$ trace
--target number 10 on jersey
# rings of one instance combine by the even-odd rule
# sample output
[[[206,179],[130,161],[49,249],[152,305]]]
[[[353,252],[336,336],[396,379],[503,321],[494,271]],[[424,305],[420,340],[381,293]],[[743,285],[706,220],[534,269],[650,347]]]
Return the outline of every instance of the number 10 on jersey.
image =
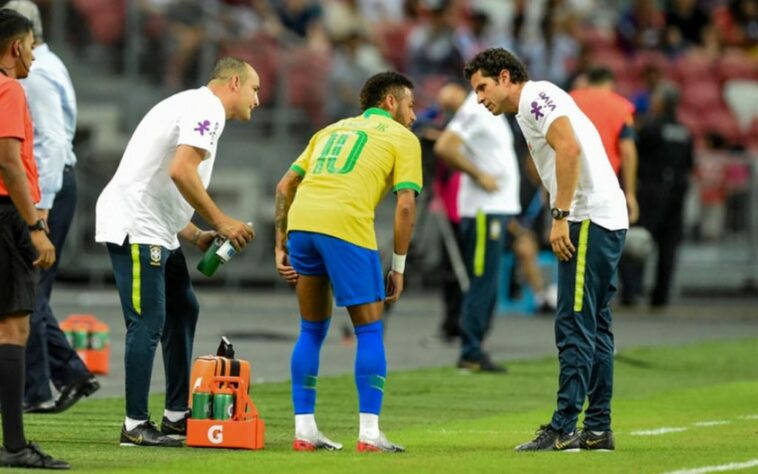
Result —
[[[326,172],[330,174],[345,174],[352,171],[367,141],[367,134],[362,131],[350,131],[348,132],[335,132],[330,134],[320,156],[316,159],[316,163],[313,170],[313,174],[320,174],[326,166]],[[345,150],[345,146],[351,136],[355,136],[355,140],[352,146],[349,150]],[[343,166],[337,170],[336,165],[338,158],[346,157]]]

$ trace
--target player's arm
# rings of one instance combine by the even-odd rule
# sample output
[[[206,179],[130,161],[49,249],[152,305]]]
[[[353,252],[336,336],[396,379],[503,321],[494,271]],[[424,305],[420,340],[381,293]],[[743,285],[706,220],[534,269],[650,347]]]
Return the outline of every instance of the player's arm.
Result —
[[[210,230],[204,231],[197,227],[194,223],[190,222],[186,227],[179,232],[179,236],[200,248],[201,252],[207,250],[213,240],[218,234],[215,230]]]
[[[23,220],[30,226],[36,223],[38,219],[37,212],[35,208],[27,182],[26,174],[21,159],[21,140],[4,136],[0,141],[0,173],[10,197]],[[35,266],[45,269],[50,268],[55,261],[55,249],[44,231],[31,231],[30,236],[33,244],[38,253],[38,258],[33,262]]]
[[[297,189],[303,178],[302,175],[290,169],[285,174],[277,185],[275,199],[275,260],[278,272],[287,282],[294,283],[297,281],[298,274],[290,264],[288,258],[286,245],[287,241],[287,218],[290,207],[294,199]]]
[[[386,301],[390,303],[396,302],[399,298],[404,286],[404,281],[405,259],[409,249],[415,223],[416,207],[415,201],[416,191],[412,189],[404,189],[398,191],[396,195],[397,199],[394,220],[394,251],[391,271],[387,283],[387,296]]]
[[[630,224],[635,223],[639,217],[639,209],[636,197],[636,186],[638,162],[638,156],[634,138],[633,137],[620,138],[619,143],[619,148],[621,159],[621,169],[623,185],[627,203]]]
[[[494,177],[483,172],[474,165],[465,155],[462,151],[463,141],[459,135],[450,130],[444,130],[435,143],[434,150],[437,155],[448,165],[454,169],[462,171],[470,176],[484,189],[488,192],[493,192],[498,189],[498,185],[497,181]]]
[[[577,141],[569,119],[565,116],[561,116],[552,121],[546,135],[546,140],[555,152],[555,170],[557,185],[555,200],[555,207],[564,210],[569,210],[577,187],[580,170],[580,159],[581,149]],[[570,240],[568,223],[566,219],[554,220],[553,219],[550,240],[554,252],[562,261],[568,261],[572,256],[575,249]]]
[[[206,153],[203,149],[187,145],[179,145],[169,168],[169,175],[186,201],[209,223],[225,238],[231,240],[237,250],[243,247],[254,238],[254,232],[252,228],[243,222],[234,219],[224,214],[213,201],[203,185],[197,170]]]

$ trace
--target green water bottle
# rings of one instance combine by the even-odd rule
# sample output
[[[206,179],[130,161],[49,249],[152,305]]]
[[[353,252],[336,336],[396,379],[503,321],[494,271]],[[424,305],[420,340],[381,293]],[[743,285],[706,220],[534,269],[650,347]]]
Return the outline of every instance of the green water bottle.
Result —
[[[220,237],[216,237],[203,256],[197,266],[197,268],[200,272],[209,277],[213,276],[221,264],[227,263],[237,252],[230,240]],[[252,223],[248,221],[247,225],[252,227]]]

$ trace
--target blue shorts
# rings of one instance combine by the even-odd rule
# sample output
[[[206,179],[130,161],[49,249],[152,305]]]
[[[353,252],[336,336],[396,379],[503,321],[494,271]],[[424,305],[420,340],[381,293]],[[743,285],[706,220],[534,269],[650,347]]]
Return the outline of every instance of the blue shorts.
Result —
[[[294,269],[301,275],[312,276],[328,275],[338,306],[352,306],[385,300],[385,292],[381,265],[378,251],[364,248],[340,239],[323,234],[301,231],[291,231],[288,236],[288,246],[290,261]]]

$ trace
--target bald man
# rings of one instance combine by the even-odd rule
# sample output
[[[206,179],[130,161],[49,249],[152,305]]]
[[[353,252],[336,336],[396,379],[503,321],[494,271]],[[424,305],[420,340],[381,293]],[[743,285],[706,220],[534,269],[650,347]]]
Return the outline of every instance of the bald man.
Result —
[[[115,175],[99,197],[96,210],[96,241],[107,245],[127,327],[125,365],[126,415],[120,438],[121,445],[179,447],[186,432],[190,369],[194,335],[199,310],[178,236],[206,250],[217,235],[230,240],[238,251],[255,237],[252,227],[223,213],[206,192],[216,156],[217,145],[227,120],[249,121],[253,109],[259,105],[260,77],[250,65],[236,58],[224,57],[217,63],[207,86],[178,93],[155,105],[142,120],[131,137]],[[162,346],[167,385],[164,415],[160,432],[148,416],[148,396],[154,356],[159,339]],[[215,230],[201,230],[190,221],[195,210]]]

